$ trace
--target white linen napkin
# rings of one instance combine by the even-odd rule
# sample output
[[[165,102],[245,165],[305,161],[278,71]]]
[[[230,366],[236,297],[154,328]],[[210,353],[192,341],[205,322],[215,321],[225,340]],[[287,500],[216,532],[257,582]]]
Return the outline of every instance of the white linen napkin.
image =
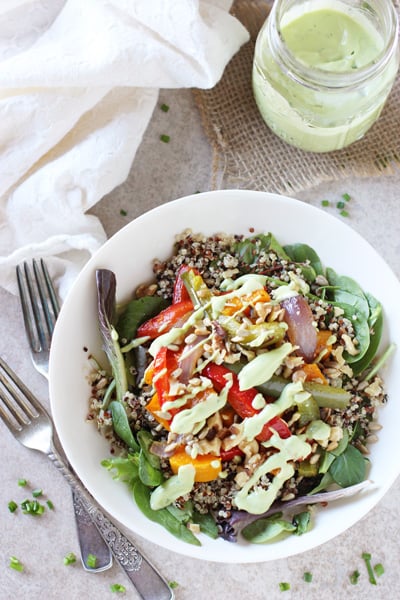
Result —
[[[15,292],[15,264],[35,256],[52,257],[52,267],[61,277],[60,296],[64,297],[78,271],[105,240],[105,232],[98,219],[84,213],[126,178],[157,101],[159,88],[213,87],[219,80],[227,63],[248,38],[248,33],[239,22],[228,13],[232,0],[2,0],[0,4],[0,286]]]

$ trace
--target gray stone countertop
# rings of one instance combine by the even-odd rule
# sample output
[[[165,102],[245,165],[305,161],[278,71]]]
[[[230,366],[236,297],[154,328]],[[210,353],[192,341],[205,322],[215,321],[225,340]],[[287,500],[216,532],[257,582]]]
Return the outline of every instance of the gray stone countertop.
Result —
[[[247,599],[251,600],[284,599],[331,600],[339,598],[366,600],[400,597],[399,558],[400,482],[398,479],[382,501],[362,520],[332,541],[298,556],[266,563],[235,565],[198,561],[170,552],[136,536],[137,545],[159,568],[168,580],[179,584],[175,591],[177,600]],[[69,486],[45,457],[23,448],[0,423],[1,484],[0,489],[0,596],[1,600],[47,600],[104,599],[118,596],[134,600],[139,597],[116,563],[109,571],[96,575],[86,573],[78,563],[69,567],[63,565],[63,556],[71,551],[79,555]],[[168,114],[156,109],[134,162],[128,180],[97,204],[91,212],[100,218],[109,236],[146,210],[185,195],[211,188],[212,151],[202,129],[201,122],[190,91],[163,91],[159,99],[171,107]],[[320,207],[322,198],[330,199],[333,207],[325,209],[335,213],[335,203],[345,191],[352,196],[350,215],[346,222],[368,239],[400,278],[400,175],[366,179],[351,179],[321,185],[296,195],[301,200]],[[47,384],[31,365],[17,298],[0,289],[1,321],[0,352],[41,399],[47,399]],[[17,483],[20,477],[28,479],[32,487],[41,487],[54,504],[55,509],[39,519],[11,514],[6,507],[10,500],[21,500],[24,493]],[[374,563],[383,563],[385,570],[375,587],[369,583],[361,552],[371,552]],[[13,554],[25,564],[25,573],[19,573],[9,568],[9,558]],[[115,582],[126,586],[125,594],[112,593],[109,586]],[[348,577],[357,568],[361,574],[358,584],[352,585]],[[165,133],[171,136],[170,144],[160,142],[159,135]],[[290,582],[291,590],[281,592],[279,582]],[[307,570],[314,576],[311,583],[304,582],[303,575]]]

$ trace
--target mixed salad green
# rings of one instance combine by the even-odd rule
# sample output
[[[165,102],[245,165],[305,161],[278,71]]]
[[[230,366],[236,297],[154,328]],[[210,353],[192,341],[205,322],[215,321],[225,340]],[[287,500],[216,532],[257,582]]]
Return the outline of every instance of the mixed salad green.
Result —
[[[93,378],[91,405],[99,428],[112,441],[114,454],[103,461],[103,466],[131,488],[137,506],[148,517],[185,542],[199,545],[198,531],[235,542],[239,534],[253,543],[262,543],[283,534],[302,534],[312,526],[311,505],[358,492],[365,484],[368,469],[367,446],[372,431],[376,430],[376,408],[387,400],[378,373],[392,346],[376,361],[383,328],[382,304],[352,279],[323,266],[315,250],[303,243],[282,247],[271,233],[247,238],[236,236],[226,242],[223,276],[218,286],[206,281],[205,273],[188,252],[164,271],[174,280],[172,295],[150,286],[151,294],[134,298],[121,308],[116,305],[116,279],[113,272],[103,269],[96,271],[99,326],[110,368],[107,372],[99,368]]]

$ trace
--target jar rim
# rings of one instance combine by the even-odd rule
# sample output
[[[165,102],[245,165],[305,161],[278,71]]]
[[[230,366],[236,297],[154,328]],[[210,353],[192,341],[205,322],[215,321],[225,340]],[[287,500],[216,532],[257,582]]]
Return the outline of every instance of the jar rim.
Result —
[[[266,24],[269,25],[272,45],[272,51],[278,54],[288,76],[302,85],[312,88],[319,89],[323,87],[329,89],[337,89],[354,88],[384,70],[397,50],[399,30],[399,19],[395,6],[391,0],[383,3],[387,9],[391,27],[384,46],[377,58],[362,67],[352,71],[338,72],[328,71],[318,67],[311,67],[298,60],[285,44],[280,29],[280,16],[279,11],[281,0],[276,0],[273,5]]]

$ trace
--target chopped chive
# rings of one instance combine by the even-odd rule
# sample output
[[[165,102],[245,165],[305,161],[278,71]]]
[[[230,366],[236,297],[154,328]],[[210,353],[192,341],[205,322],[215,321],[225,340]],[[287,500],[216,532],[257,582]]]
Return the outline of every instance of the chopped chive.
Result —
[[[347,193],[344,193],[342,196],[343,199],[348,202],[349,201],[351,200],[351,196]]]
[[[375,574],[379,577],[383,575],[384,573],[384,568],[382,564],[380,563],[379,563],[374,566],[374,570]]]
[[[127,216],[128,213],[127,212],[125,209],[121,209],[120,211],[120,215],[123,216]]]
[[[312,582],[312,574],[309,572],[305,572],[303,576],[304,581],[308,583]]]
[[[169,143],[170,139],[170,136],[165,134],[161,134],[163,135],[160,135],[160,140],[165,143]]]
[[[330,203],[329,200],[325,199],[324,198],[321,202],[322,206],[327,207],[331,204]]]
[[[338,203],[337,201],[336,207],[339,209],[343,209],[345,206],[345,202],[341,201],[339,201]]]
[[[19,559],[14,556],[11,556],[9,565],[10,567],[11,568],[17,571],[21,572],[24,570],[24,566],[23,565],[19,560]]]
[[[178,587],[179,586],[178,582],[174,581],[170,581],[168,584],[171,589],[174,589]]]
[[[64,558],[63,561],[64,565],[68,565],[67,566],[75,563],[76,561],[76,556],[73,552],[69,552]]]
[[[36,489],[32,491],[32,496],[35,497],[40,497],[43,493],[42,489]]]
[[[35,516],[43,514],[45,507],[36,500],[31,500],[27,499],[21,503],[21,507],[24,514],[29,514],[33,516]]]
[[[168,112],[170,107],[167,104],[163,103],[160,107],[160,109],[164,112]]]
[[[360,574],[358,570],[355,570],[350,576],[350,583],[354,585],[357,584],[360,576]]]
[[[26,479],[22,479],[22,478],[18,480],[18,485],[21,487],[25,487],[27,484],[28,483]]]
[[[49,509],[54,510],[54,505],[52,501],[51,500],[47,500],[46,503]]]
[[[13,513],[17,510],[18,506],[16,502],[14,501],[10,501],[8,504],[8,508],[11,513]]]
[[[280,591],[286,591],[290,590],[290,583],[286,582],[280,582],[279,585]]]
[[[349,212],[345,210],[341,210],[340,215],[343,217],[347,217],[349,216]]]
[[[377,583],[375,577],[373,569],[371,565],[371,554],[367,553],[363,552],[365,553],[362,553],[362,557],[365,563],[367,570],[369,578],[370,583],[374,585]]]
[[[87,556],[87,565],[92,568],[95,568],[97,563],[97,557],[94,555],[90,553]]]
[[[124,586],[120,584],[116,583],[110,585],[110,588],[112,592],[117,592],[124,593],[126,590],[125,586]]]

